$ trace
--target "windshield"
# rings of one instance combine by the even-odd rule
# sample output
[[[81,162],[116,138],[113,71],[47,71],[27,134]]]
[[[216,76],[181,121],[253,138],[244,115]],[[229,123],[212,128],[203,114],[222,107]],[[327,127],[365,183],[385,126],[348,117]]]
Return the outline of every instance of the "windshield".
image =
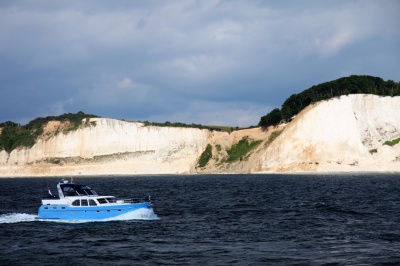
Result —
[[[89,187],[85,185],[80,185],[76,187],[77,192],[81,195],[97,195],[97,193]]]
[[[62,186],[61,184],[62,191],[65,197],[66,196],[89,196],[94,195],[92,196],[97,196],[97,193],[89,187],[85,185],[69,184],[63,184]]]

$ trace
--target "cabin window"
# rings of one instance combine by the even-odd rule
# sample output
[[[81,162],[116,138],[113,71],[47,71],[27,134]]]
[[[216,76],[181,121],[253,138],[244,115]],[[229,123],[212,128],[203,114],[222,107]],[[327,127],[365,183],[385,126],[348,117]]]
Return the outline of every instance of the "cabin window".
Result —
[[[82,199],[81,202],[81,206],[88,206],[88,200],[86,199]]]
[[[72,204],[72,206],[80,206],[80,200],[75,200]]]
[[[107,198],[108,202],[111,203],[116,203],[116,199],[114,198]]]
[[[77,195],[75,190],[74,187],[70,186],[63,186],[63,188],[62,188],[64,196],[75,196]]]
[[[104,204],[108,203],[106,199],[104,198],[98,198],[97,200],[100,204]]]
[[[90,199],[89,201],[89,205],[92,206],[96,206],[97,204],[94,200]]]

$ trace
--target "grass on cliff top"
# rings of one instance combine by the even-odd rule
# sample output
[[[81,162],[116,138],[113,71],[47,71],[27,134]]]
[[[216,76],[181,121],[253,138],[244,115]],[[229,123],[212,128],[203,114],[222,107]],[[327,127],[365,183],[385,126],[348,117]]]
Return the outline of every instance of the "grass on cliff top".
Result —
[[[226,132],[230,133],[236,130],[244,129],[245,128],[225,126],[211,125],[193,124],[195,123],[189,124],[187,124],[179,122],[175,122],[175,123],[167,121],[163,123],[145,121],[141,123],[143,123],[147,126],[169,127],[177,127],[192,128],[207,129],[213,131],[217,131]]]
[[[230,133],[236,130],[240,130],[244,128],[237,127],[221,126],[217,126],[211,125],[213,126],[207,126],[205,127],[211,130],[215,130],[218,131],[226,132]]]

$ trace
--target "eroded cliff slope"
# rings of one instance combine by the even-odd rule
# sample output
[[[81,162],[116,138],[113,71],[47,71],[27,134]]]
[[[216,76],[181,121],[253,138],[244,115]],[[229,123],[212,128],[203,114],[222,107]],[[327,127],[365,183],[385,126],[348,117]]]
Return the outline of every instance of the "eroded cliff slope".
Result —
[[[392,146],[384,145],[385,141],[389,141],[400,137],[400,97],[382,97],[374,95],[350,95],[319,102],[306,108],[291,122],[274,142],[268,147],[260,158],[261,171],[346,171],[400,171],[400,144]]]

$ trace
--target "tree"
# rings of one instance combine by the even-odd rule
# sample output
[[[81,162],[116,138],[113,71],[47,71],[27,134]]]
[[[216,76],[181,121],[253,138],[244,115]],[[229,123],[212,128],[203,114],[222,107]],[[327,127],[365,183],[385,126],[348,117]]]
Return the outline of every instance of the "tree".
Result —
[[[265,127],[279,124],[282,120],[282,116],[281,112],[278,108],[274,108],[270,113],[265,116],[261,117],[259,124],[259,126],[263,126]]]
[[[313,86],[310,88],[305,90],[300,93],[291,95],[283,104],[280,110],[277,108],[273,110],[268,114],[260,118],[259,126],[265,126],[276,125],[283,119],[288,121],[306,107],[310,104],[318,101],[325,100],[343,95],[362,93],[365,94],[372,94],[386,96],[395,96],[400,95],[400,82],[397,83],[392,80],[384,81],[382,78],[370,76],[362,76],[352,75],[352,76],[340,78],[339,79]]]

